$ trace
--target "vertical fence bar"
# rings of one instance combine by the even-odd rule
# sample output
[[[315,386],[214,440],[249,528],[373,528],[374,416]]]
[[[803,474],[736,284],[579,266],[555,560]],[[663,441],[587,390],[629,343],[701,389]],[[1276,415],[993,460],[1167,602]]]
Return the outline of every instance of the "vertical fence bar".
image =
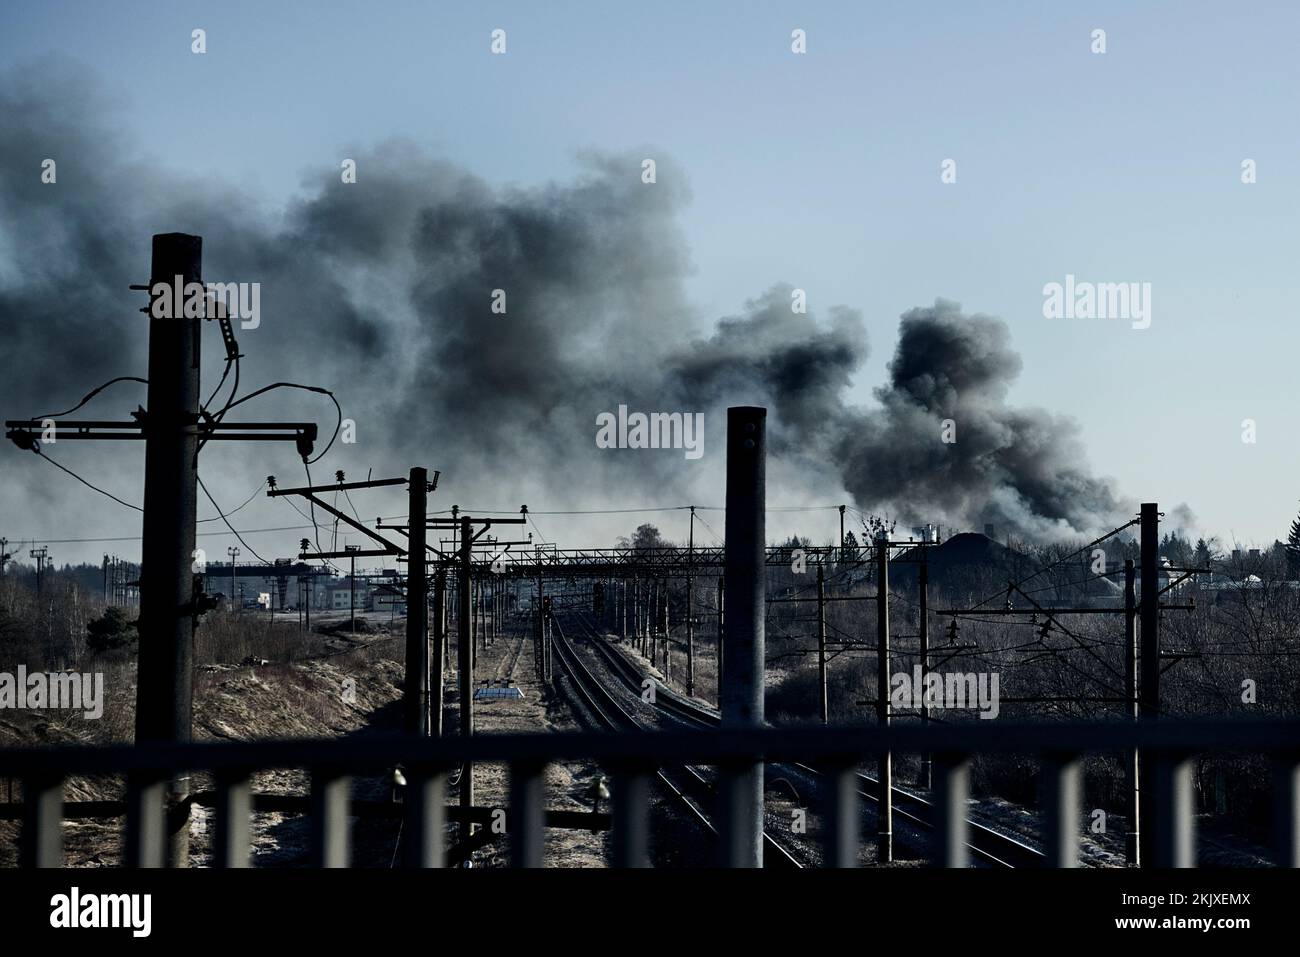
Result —
[[[824,862],[827,867],[838,868],[856,868],[858,864],[860,834],[859,801],[857,785],[856,762],[847,760],[828,764],[826,774],[828,783],[824,830]]]
[[[1287,868],[1300,867],[1300,764],[1295,755],[1279,755],[1274,759],[1273,774],[1274,821],[1274,858],[1277,866]]]
[[[1192,802],[1192,767],[1190,758],[1180,754],[1160,754],[1155,761],[1155,803],[1156,813],[1146,820],[1145,825],[1154,829],[1155,867],[1190,868],[1195,866]]]
[[[1042,765],[1043,785],[1045,849],[1048,867],[1073,868],[1078,866],[1079,843],[1078,826],[1080,781],[1080,761],[1077,755],[1049,755],[1044,758]]]
[[[63,778],[57,775],[34,775],[23,779],[24,813],[21,846],[22,866],[30,868],[57,868],[63,866],[62,811],[63,805]]]
[[[621,868],[645,868],[650,866],[648,851],[648,810],[649,774],[646,769],[638,767],[627,767],[616,770],[613,795],[614,866]]]
[[[726,868],[749,868],[762,866],[761,848],[762,830],[760,825],[756,838],[753,829],[753,766],[731,763],[720,766],[715,813],[718,836],[718,866]],[[760,846],[756,862],[754,847],[755,839]]]
[[[349,821],[350,777],[334,769],[317,768],[312,771],[311,796],[311,842],[313,866],[319,868],[344,868],[349,866],[350,848]]]
[[[508,829],[510,836],[512,866],[519,868],[539,868],[543,866],[544,826],[544,777],[545,765],[532,762],[519,762],[511,765],[511,802]]]
[[[407,784],[404,800],[403,864],[408,868],[441,868],[445,866],[445,808],[446,772],[439,768],[416,766],[406,772]]]
[[[165,866],[167,845],[165,796],[167,777],[158,773],[138,772],[128,776],[127,795],[126,865],[135,868],[160,868]]]
[[[247,772],[237,771],[222,771],[216,777],[217,794],[213,854],[214,866],[218,868],[246,868],[250,866],[251,798],[250,778]]]
[[[936,774],[934,791],[935,807],[938,816],[936,834],[935,863],[948,868],[964,868],[968,866],[966,806],[969,784],[969,759],[963,754],[942,753],[934,756],[933,768]]]

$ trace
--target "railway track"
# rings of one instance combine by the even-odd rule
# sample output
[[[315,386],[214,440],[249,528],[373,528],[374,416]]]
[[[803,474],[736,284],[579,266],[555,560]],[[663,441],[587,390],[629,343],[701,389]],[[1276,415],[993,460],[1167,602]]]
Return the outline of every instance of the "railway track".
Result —
[[[1045,867],[1046,856],[1038,849],[977,822],[967,819],[967,846],[973,859],[987,866],[1001,869]],[[717,727],[722,718],[716,711],[694,702],[658,683],[655,696],[655,706],[682,722],[699,727]],[[628,688],[638,694],[647,675],[625,656],[609,645],[584,616],[579,615],[578,620],[591,644]],[[928,833],[933,832],[937,813],[932,803],[910,792],[893,787],[893,815]],[[857,774],[859,795],[874,804],[879,804],[879,780],[859,770]],[[806,764],[796,763],[790,766],[819,779],[824,773]]]
[[[515,637],[506,636],[506,640],[511,640],[515,641],[513,648],[505,653],[500,660],[495,670],[494,677],[497,681],[514,679],[518,662],[522,654],[526,640],[525,633],[521,632]]]
[[[598,722],[613,731],[644,730],[641,724],[590,671],[567,640],[558,621],[552,620],[555,658],[581,700]],[[717,831],[703,805],[713,796],[714,786],[695,768],[684,765],[669,770],[656,770],[656,779],[689,813],[690,817],[716,837]],[[803,866],[781,843],[765,832],[763,837],[765,866],[781,869],[797,869]]]

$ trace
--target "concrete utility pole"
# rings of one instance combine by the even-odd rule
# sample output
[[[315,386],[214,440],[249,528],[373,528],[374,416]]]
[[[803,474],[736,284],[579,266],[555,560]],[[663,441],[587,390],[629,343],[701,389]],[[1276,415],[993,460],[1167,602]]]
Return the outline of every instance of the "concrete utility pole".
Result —
[[[828,724],[829,718],[825,609],[824,571],[822,564],[817,565],[817,629],[818,645],[820,718],[823,724]]]
[[[449,624],[450,620],[450,612],[453,596],[447,587],[445,566],[439,566],[443,576],[441,588],[443,601],[441,620],[441,629],[443,652],[443,664],[444,672],[450,672],[452,664],[451,659],[451,648]],[[443,692],[439,691],[441,701]]]
[[[716,677],[716,700],[720,710],[722,705],[724,669],[724,639],[725,635],[724,616],[725,578],[719,577],[717,583],[717,624]]]
[[[640,650],[643,656],[650,658],[650,623],[651,619],[648,610],[649,588],[644,584],[642,579],[638,578],[638,634],[640,638]]]
[[[471,624],[471,565],[473,541],[472,519],[466,515],[460,519],[460,551],[457,583],[459,595],[458,634],[458,668],[460,707],[460,733],[464,738],[473,735],[474,716],[473,694],[474,690],[473,655]],[[459,789],[460,807],[467,813],[474,803],[473,764],[467,761],[463,767]],[[462,841],[473,835],[474,825],[467,820],[461,826]]]
[[[535,653],[539,680],[544,682],[549,680],[547,672],[547,658],[545,624],[543,602],[544,580],[539,560],[539,565],[536,577],[536,638]]]
[[[690,510],[690,521],[688,539],[688,573],[686,581],[686,633],[687,655],[687,696],[695,696],[694,631],[693,584],[692,570],[693,558],[693,526],[695,515],[695,506],[691,505]]]
[[[877,602],[878,624],[877,710],[879,725],[889,727],[891,711],[889,689],[889,610],[888,587],[889,542],[883,536],[877,544],[878,564]],[[879,779],[877,863],[888,863],[892,861],[892,754],[886,751],[880,755],[878,774]]]
[[[839,558],[840,564],[844,564],[845,558],[844,546],[845,540],[844,522],[846,506],[842,504],[838,506],[840,531],[839,532]]]
[[[53,440],[143,439],[146,443],[141,576],[136,586],[140,609],[136,723],[136,741],[185,742],[191,739],[193,634],[197,618],[206,608],[199,575],[194,575],[198,440],[292,440],[305,460],[317,435],[312,423],[229,423],[199,418],[200,323],[205,315],[220,320],[229,362],[239,357],[228,317],[201,296],[201,237],[174,233],[153,236],[151,283],[132,287],[150,292],[149,323],[148,410],[129,421],[55,422]],[[148,799],[165,789],[175,805],[164,821],[169,833],[165,846],[137,828],[128,835],[128,864],[143,866],[162,866],[169,850],[172,863],[183,867],[188,861],[188,777],[174,779],[169,786],[153,781],[131,784],[148,790]],[[7,436],[21,448],[36,451],[47,424],[30,420],[6,420]],[[165,303],[175,308],[152,308],[177,295],[185,300]],[[190,308],[197,289],[202,305],[197,311]]]
[[[350,563],[349,586],[350,620],[350,631],[355,634],[356,630],[355,601],[355,568],[356,552],[360,551],[360,546],[350,545],[344,545],[344,551],[351,553],[349,556]]]
[[[1139,715],[1142,720],[1156,721],[1159,710],[1160,647],[1159,638],[1159,512],[1157,503],[1142,503],[1140,511],[1140,602],[1139,609],[1140,631],[1140,696]],[[1139,859],[1144,862],[1155,861],[1154,828],[1141,829],[1139,840]],[[1148,788],[1140,791],[1139,821],[1153,822],[1152,793]],[[1145,754],[1139,757],[1139,780],[1146,780],[1150,773]]]
[[[552,596],[547,595],[542,598],[542,613],[544,674],[548,682],[553,679],[552,654]]]
[[[919,653],[923,690],[929,667],[929,640],[928,589],[928,554],[922,548],[922,560],[918,570],[919,608],[920,621],[919,636]],[[930,752],[925,752],[920,755],[920,775],[919,786],[929,789],[932,785],[932,757]],[[929,707],[922,689],[920,714],[922,727],[929,723]]]
[[[154,318],[150,311],[145,464],[140,591],[136,740],[180,743],[192,740],[192,678],[196,588],[191,570],[196,546],[198,425],[200,402],[200,318]],[[173,232],[153,236],[150,288],[162,282],[170,291],[178,275],[182,285],[201,282],[202,238]],[[171,781],[169,797],[173,803],[168,824],[171,864],[189,866],[189,771]]]
[[[671,677],[670,644],[669,593],[669,586],[666,578],[663,582],[661,607],[662,613],[662,623],[660,631],[662,638],[663,660],[663,669],[666,683]]]
[[[239,547],[228,547],[227,551],[230,560],[231,570],[231,605],[234,606],[236,602],[235,594],[236,588],[236,562],[240,552]]]
[[[406,724],[408,733],[420,737],[429,736],[430,687],[429,680],[428,608],[426,581],[426,554],[427,472],[426,468],[412,467],[409,473],[408,500],[409,535],[406,596],[407,600],[405,674],[405,692]]]
[[[434,575],[432,619],[434,635],[434,645],[431,661],[433,672],[430,682],[431,702],[431,736],[441,737],[443,733],[443,694],[447,639],[446,622],[446,571],[439,566]],[[410,609],[408,601],[408,615]]]
[[[658,638],[660,631],[660,616],[659,612],[660,598],[660,582],[656,577],[653,581],[650,591],[650,599],[648,611],[649,660],[652,667],[657,665],[659,642]]]
[[[478,583],[471,581],[469,592],[469,603],[467,607],[470,625],[470,636],[471,666],[476,668],[477,656],[477,643],[479,631],[478,622],[479,604],[476,598]]]
[[[1157,503],[1142,503],[1140,517],[1141,573],[1140,617],[1141,629],[1141,717],[1155,720],[1159,710],[1159,665],[1160,647],[1158,634],[1159,614],[1159,516]]]
[[[765,613],[765,428],[766,408],[757,407],[728,408],[726,473],[725,586],[732,610],[726,619],[724,640],[727,650],[722,702],[722,725],[731,728],[756,728],[764,725]],[[763,863],[763,763],[749,762],[725,768],[719,793],[730,810],[720,845],[725,865],[760,868]]]
[[[45,560],[48,554],[48,550],[47,546],[29,548],[29,553],[36,561],[36,591],[38,602],[42,596],[43,588],[43,576]]]
[[[693,579],[688,578],[686,584],[686,604],[687,608],[686,621],[687,669],[687,695],[693,697],[695,693],[694,629],[693,592]]]
[[[311,632],[310,617],[311,606],[314,595],[314,584],[312,576],[300,576],[300,582],[304,584],[303,613],[304,628],[306,632]],[[300,553],[306,553],[310,545],[310,541],[304,537],[300,542]]]
[[[1135,565],[1133,559],[1126,559],[1124,567],[1125,575],[1124,607],[1125,621],[1125,696],[1127,700],[1125,711],[1126,717],[1134,721],[1139,720],[1137,620],[1135,585]],[[1140,866],[1140,816],[1141,790],[1139,772],[1139,752],[1135,749],[1124,755],[1128,779],[1127,798],[1128,825],[1125,836],[1126,860],[1129,867]]]

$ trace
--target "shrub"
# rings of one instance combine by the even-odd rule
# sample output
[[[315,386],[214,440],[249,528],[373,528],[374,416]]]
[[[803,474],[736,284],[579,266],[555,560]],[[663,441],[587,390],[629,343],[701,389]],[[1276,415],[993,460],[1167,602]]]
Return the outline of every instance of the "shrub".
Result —
[[[109,607],[101,617],[91,620],[86,627],[87,634],[86,641],[87,647],[94,652],[102,652],[125,647],[136,642],[138,637],[135,621],[128,620],[124,611],[117,607]]]

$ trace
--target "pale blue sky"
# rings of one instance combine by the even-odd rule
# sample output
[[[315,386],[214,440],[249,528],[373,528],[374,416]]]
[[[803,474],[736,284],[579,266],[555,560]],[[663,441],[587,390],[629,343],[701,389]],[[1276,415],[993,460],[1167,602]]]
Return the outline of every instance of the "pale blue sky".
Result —
[[[705,318],[730,313],[778,280],[807,289],[814,310],[842,302],[865,312],[873,353],[856,386],[862,402],[884,375],[900,313],[941,296],[1005,319],[1026,365],[1011,400],[1074,416],[1081,424],[1093,467],[1135,499],[1190,504],[1205,531],[1262,542],[1282,534],[1300,505],[1300,450],[1293,438],[1298,354],[1296,212],[1300,198],[1300,11],[1291,3],[706,3],[28,3],[8,0],[0,11],[0,64],[58,50],[87,63],[124,107],[120,117],[143,155],[164,168],[230,182],[277,208],[298,188],[303,173],[393,136],[405,136],[499,184],[569,179],[582,149],[664,151],[685,168],[695,197],[683,220],[695,267],[689,290]],[[1117,322],[1044,320],[1041,287],[1069,273],[1086,280],[1151,282],[1154,320],[1145,332]],[[958,162],[958,183],[941,185],[938,164],[949,156]],[[507,29],[509,54],[489,55],[489,32]],[[808,32],[808,54],[792,55],[788,36],[796,26]],[[190,30],[207,29],[208,54],[190,54]],[[1244,157],[1258,161],[1258,184],[1239,182]],[[1108,53],[1089,52],[1092,29],[1106,29]],[[207,137],[175,135],[185,118],[205,126]],[[1258,421],[1258,443],[1242,444],[1241,421]]]

